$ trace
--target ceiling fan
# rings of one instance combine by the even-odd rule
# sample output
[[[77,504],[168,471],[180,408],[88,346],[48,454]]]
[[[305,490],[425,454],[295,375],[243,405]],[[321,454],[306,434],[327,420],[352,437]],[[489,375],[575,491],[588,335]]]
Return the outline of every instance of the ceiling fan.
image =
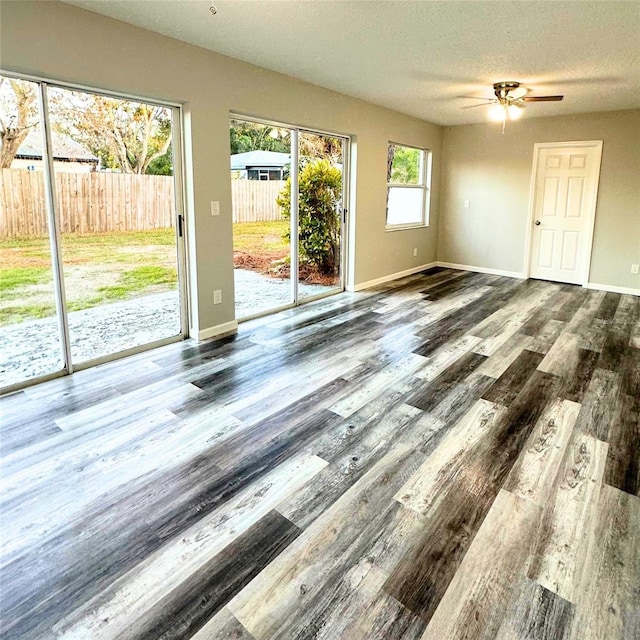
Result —
[[[560,95],[532,96],[527,95],[528,90],[516,81],[504,81],[493,84],[495,98],[487,99],[485,103],[462,108],[471,108],[482,106],[493,105],[490,112],[490,117],[495,120],[502,122],[502,133],[504,133],[507,118],[512,119],[516,119],[520,117],[522,108],[524,107],[526,102],[550,102],[561,101],[564,96]]]

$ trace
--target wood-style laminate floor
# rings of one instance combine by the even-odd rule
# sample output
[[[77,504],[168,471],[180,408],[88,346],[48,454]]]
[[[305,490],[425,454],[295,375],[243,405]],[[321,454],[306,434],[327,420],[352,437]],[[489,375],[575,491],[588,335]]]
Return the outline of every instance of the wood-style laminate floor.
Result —
[[[533,280],[525,281],[435,268],[365,293],[343,295],[242,326],[238,337],[204,343],[185,342],[23,390],[2,398],[1,588],[2,638],[125,639],[362,639],[637,640],[640,636],[640,298]]]

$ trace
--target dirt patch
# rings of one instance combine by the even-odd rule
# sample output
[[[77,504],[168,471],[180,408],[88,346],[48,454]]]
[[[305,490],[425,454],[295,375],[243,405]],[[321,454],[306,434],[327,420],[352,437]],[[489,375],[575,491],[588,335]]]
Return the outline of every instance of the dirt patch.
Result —
[[[290,266],[285,257],[280,254],[271,254],[264,252],[257,254],[253,254],[241,252],[234,252],[234,267],[256,272],[266,277],[282,279],[288,279],[290,276]],[[336,276],[321,274],[314,268],[309,265],[302,264],[299,268],[299,281],[311,284],[316,284],[324,286],[334,286],[338,284],[339,278]]]
[[[318,272],[315,268],[303,264],[299,266],[298,277],[298,281],[313,284],[325,286],[336,286],[339,282],[338,276],[324,275]],[[290,268],[288,264],[278,268],[275,275],[281,278],[288,278],[290,274]]]
[[[316,284],[326,286],[337,286],[339,283],[339,276],[325,275],[321,274],[316,270],[305,265],[301,265],[299,268],[299,281],[303,281],[312,284]]]
[[[51,268],[51,260],[49,256],[44,256],[40,255],[35,251],[31,253],[22,251],[20,248],[3,248],[0,252],[0,269],[9,268]],[[45,247],[46,252],[49,247]]]
[[[129,266],[125,264],[121,265],[107,265],[72,264],[65,266],[64,270],[65,286],[67,301],[72,301],[76,302],[86,298],[98,295],[100,287],[112,285],[117,282],[120,276]]]
[[[255,271],[268,276],[272,268],[273,264],[284,259],[284,255],[277,253],[271,254],[263,251],[262,253],[256,253],[234,252],[234,267]]]

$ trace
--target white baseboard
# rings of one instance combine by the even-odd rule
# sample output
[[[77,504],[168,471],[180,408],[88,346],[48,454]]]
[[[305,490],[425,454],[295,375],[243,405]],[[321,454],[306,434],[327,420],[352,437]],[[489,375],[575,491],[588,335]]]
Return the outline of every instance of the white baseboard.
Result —
[[[438,261],[436,264],[437,266],[449,268],[503,276],[521,279],[526,279],[524,272],[516,272],[486,268],[460,264]],[[585,287],[592,289],[631,295],[640,296],[640,289],[595,283],[590,282]]]
[[[371,287],[414,274],[439,265],[436,261],[419,266],[403,271],[391,274],[372,280],[352,285],[347,285],[347,291],[357,292]]]
[[[448,268],[475,272],[509,277],[521,279],[525,279],[524,273],[520,272],[509,271],[489,268],[467,265],[447,262],[437,261],[437,266]]]
[[[197,331],[196,339],[200,341],[214,337],[237,332],[238,326],[237,319],[229,322],[218,325]]]
[[[602,291],[639,296],[640,296],[640,289],[603,284],[593,283],[590,282],[586,285],[588,289],[602,290]]]

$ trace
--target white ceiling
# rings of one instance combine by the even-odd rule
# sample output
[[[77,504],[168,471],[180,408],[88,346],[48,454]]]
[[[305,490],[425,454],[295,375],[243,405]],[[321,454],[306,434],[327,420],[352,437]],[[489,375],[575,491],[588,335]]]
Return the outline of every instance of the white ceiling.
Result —
[[[640,107],[640,1],[508,1],[312,0],[213,0],[218,12],[212,17],[207,0],[68,0],[69,3],[157,32],[442,125],[480,122],[487,119],[487,107],[463,109],[475,104],[469,96],[492,97],[493,82],[515,79],[531,89],[531,94],[565,94],[564,102],[527,104],[525,118]]]

